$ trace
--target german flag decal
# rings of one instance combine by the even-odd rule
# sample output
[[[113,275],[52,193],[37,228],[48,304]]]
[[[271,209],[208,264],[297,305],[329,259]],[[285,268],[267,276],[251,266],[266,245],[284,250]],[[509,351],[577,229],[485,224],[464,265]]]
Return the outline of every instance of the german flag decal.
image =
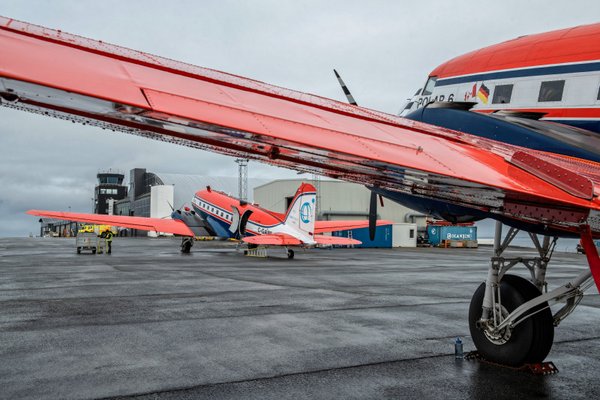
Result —
[[[488,102],[489,94],[489,89],[482,83],[477,94],[477,97],[485,104],[489,103]]]

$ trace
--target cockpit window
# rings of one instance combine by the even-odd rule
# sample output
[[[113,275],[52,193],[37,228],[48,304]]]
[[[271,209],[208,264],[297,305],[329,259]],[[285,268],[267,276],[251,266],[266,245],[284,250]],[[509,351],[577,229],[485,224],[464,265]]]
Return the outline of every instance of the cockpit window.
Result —
[[[436,84],[437,78],[438,77],[430,77],[426,83],[422,93],[423,96],[431,95]]]
[[[418,96],[421,92],[422,88],[419,88],[415,94],[414,96]],[[599,95],[600,97],[600,93],[599,91]]]

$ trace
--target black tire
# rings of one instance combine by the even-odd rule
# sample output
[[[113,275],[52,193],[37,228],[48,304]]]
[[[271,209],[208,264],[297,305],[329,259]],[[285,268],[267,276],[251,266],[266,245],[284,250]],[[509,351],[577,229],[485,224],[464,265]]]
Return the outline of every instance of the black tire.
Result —
[[[287,258],[289,259],[293,259],[295,254],[294,255],[294,251],[292,249],[288,249],[287,252]]]
[[[92,249],[92,254],[96,254],[96,249],[94,249],[96,248]]]
[[[544,309],[528,318],[515,327],[506,343],[498,344],[491,341],[481,329],[477,328],[476,323],[481,317],[481,311],[485,289],[485,282],[477,289],[472,298],[469,311],[469,325],[471,336],[478,351],[487,360],[505,365],[520,366],[526,363],[538,363],[544,360],[552,347],[554,335],[554,328],[552,314],[546,301],[530,311],[530,315],[541,309]],[[513,275],[505,275],[500,283],[501,299],[502,305],[509,313],[524,303],[540,295],[540,291],[526,279]]]
[[[77,254],[80,254],[81,252],[81,247],[77,247]]]
[[[185,254],[189,254],[191,251],[192,243],[189,241],[185,241],[184,243],[183,241],[181,248],[181,252]]]

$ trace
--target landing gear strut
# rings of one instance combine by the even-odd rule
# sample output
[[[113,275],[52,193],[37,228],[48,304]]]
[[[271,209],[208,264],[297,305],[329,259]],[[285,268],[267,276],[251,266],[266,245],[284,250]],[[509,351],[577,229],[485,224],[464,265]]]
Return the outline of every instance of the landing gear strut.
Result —
[[[472,298],[469,313],[469,326],[472,338],[481,356],[490,361],[505,365],[518,366],[529,363],[541,363],[551,350],[554,336],[554,327],[570,314],[582,299],[584,291],[593,285],[592,272],[588,269],[566,284],[549,292],[547,291],[546,270],[556,244],[557,238],[544,237],[541,243],[536,234],[529,234],[538,252],[539,257],[527,258],[519,257],[511,258],[503,257],[504,252],[519,230],[511,228],[502,242],[502,224],[496,221],[496,229],[493,254],[486,282],[479,286]],[[592,243],[592,255],[587,257],[591,267],[594,262],[598,262],[598,256],[592,241],[589,227],[582,227],[582,241]],[[505,272],[519,263],[524,264],[530,271],[531,281]],[[549,306],[561,302],[566,304],[553,315]]]

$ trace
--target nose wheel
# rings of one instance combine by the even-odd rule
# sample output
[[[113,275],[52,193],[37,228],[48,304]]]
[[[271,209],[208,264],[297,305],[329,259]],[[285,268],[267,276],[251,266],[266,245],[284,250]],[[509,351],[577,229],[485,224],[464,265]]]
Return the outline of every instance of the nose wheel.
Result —
[[[287,249],[287,258],[289,259],[293,259],[295,254],[294,255],[294,251],[291,249]]]

